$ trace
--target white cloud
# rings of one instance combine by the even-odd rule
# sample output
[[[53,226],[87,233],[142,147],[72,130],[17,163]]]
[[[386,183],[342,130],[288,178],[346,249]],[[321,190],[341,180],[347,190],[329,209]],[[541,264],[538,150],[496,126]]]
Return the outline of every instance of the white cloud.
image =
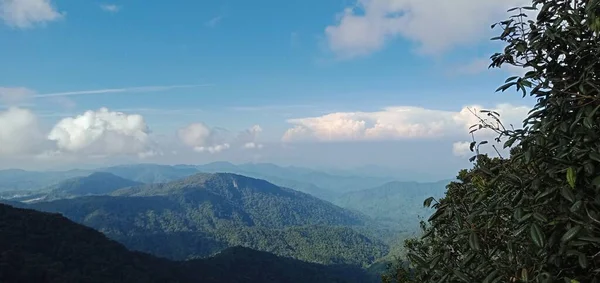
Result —
[[[179,139],[187,146],[198,152],[218,153],[229,148],[230,144],[225,142],[223,137],[219,131],[210,127],[203,123],[193,123],[179,130],[178,135]]]
[[[255,125],[250,128],[246,130],[239,133],[237,137],[237,143],[242,144],[244,149],[260,149],[264,146],[263,145],[259,143],[257,143],[257,139],[258,135],[264,130],[258,125]]]
[[[87,111],[81,115],[63,119],[56,124],[48,135],[48,139],[55,142],[58,150],[65,153],[91,155],[109,156],[114,155],[137,155],[140,157],[146,157],[156,154],[155,150],[149,137],[149,129],[141,115],[134,114],[130,115],[119,112],[111,112],[106,108],[102,108],[96,111]]]
[[[200,122],[191,124],[179,130],[178,135],[180,140],[183,144],[197,152],[201,152],[218,153],[233,147],[247,149],[259,149],[263,148],[263,144],[257,142],[257,137],[263,130],[259,125],[255,125],[243,131],[239,132],[236,136],[232,136],[225,130],[210,127],[205,124]]]
[[[282,138],[286,142],[309,141],[364,141],[395,140],[452,137],[459,137],[464,138],[468,133],[469,127],[477,123],[478,119],[471,113],[470,109],[477,112],[482,109],[492,110],[500,113],[502,122],[507,125],[511,123],[516,127],[520,127],[530,108],[526,106],[515,106],[508,104],[501,104],[492,109],[479,106],[464,107],[458,111],[450,111],[436,110],[407,106],[389,107],[376,112],[345,112],[333,113],[322,116],[288,120],[288,122],[296,126],[287,130]],[[492,133],[480,132],[478,137],[485,138],[492,137]]]
[[[2,112],[0,110],[0,156],[10,156],[34,154],[38,150],[39,150],[43,140],[43,135],[39,127],[37,117],[29,110],[18,108],[10,108],[6,111]]]
[[[5,104],[12,105],[25,101],[36,93],[34,91],[27,88],[21,87],[0,87],[0,102]]]
[[[7,25],[18,28],[31,28],[38,24],[55,21],[61,19],[63,16],[52,4],[50,0],[0,0],[0,17]]]
[[[448,50],[456,46],[470,44],[483,40],[489,41],[490,25],[499,20],[503,20],[507,17],[506,10],[512,7],[529,4],[530,0],[485,0],[481,1],[463,0],[358,0],[355,7],[348,7],[339,15],[336,24],[326,27],[325,32],[330,49],[342,57],[348,58],[366,55],[382,49],[387,42],[396,37],[400,36],[417,43],[420,52],[430,54],[437,54]]]
[[[113,4],[104,4],[100,5],[100,8],[105,11],[111,13],[116,13],[120,11],[121,9],[121,7]]]
[[[460,157],[465,157],[471,154],[470,147],[470,142],[457,142],[453,143],[453,154]]]

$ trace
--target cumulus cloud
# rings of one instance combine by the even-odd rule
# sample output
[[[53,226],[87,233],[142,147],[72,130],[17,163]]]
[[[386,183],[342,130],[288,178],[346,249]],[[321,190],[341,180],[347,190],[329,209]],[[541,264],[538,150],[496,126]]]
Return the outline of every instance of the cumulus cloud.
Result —
[[[334,52],[343,57],[355,57],[369,54],[383,48],[386,43],[392,39],[400,36],[417,43],[420,52],[430,54],[440,53],[459,45],[469,44],[483,40],[489,40],[486,35],[490,32],[490,24],[498,20],[503,20],[506,16],[505,11],[511,7],[530,4],[529,0],[487,0],[483,1],[461,0],[448,1],[444,0],[358,0],[355,6],[346,8],[337,18],[337,22],[333,25],[326,27],[325,32],[329,48]]]
[[[0,87],[0,103],[11,105],[13,105],[24,101],[31,97],[35,94],[35,91],[22,87]]]
[[[47,136],[48,140],[55,141],[58,151],[67,153],[78,154],[106,156],[115,155],[137,155],[140,157],[147,157],[157,154],[149,137],[150,131],[144,119],[141,115],[133,114],[129,115],[121,112],[111,112],[106,108],[102,108],[96,111],[87,111],[81,115],[63,119],[56,124]]]
[[[219,130],[211,128],[203,123],[193,123],[179,130],[178,133],[179,138],[186,146],[191,147],[194,151],[201,152],[217,153],[227,149],[231,146],[229,143],[224,142],[224,137]]]
[[[453,145],[452,151],[454,155],[461,157],[465,157],[471,154],[470,147],[470,142],[454,142]]]
[[[333,113],[322,116],[287,120],[294,126],[286,131],[281,140],[288,142],[305,141],[361,141],[394,140],[447,137],[464,137],[468,132],[470,126],[476,124],[478,120],[471,111],[477,112],[482,109],[492,110],[500,113],[504,124],[513,124],[519,128],[531,107],[515,106],[508,104],[501,104],[493,108],[485,108],[477,105],[464,107],[458,111],[446,111],[407,106],[389,107],[376,112],[347,112]],[[493,134],[487,133],[488,137]]]
[[[240,132],[235,136],[229,135],[229,132],[223,129],[216,128],[212,128],[201,122],[191,124],[179,130],[178,133],[179,138],[183,144],[191,148],[195,151],[200,152],[218,153],[233,147],[247,149],[260,149],[264,146],[256,141],[258,136],[262,131],[262,129],[259,125],[255,125],[245,130]]]
[[[43,135],[39,127],[37,117],[29,110],[14,107],[0,113],[0,156],[10,156],[34,154],[39,149],[43,141]]]
[[[258,125],[254,125],[254,126],[239,133],[237,139],[237,143],[242,144],[243,148],[250,149],[260,149],[264,146],[263,145],[259,143],[257,143],[257,138],[259,134],[263,131],[261,127]]]
[[[30,28],[36,25],[58,20],[62,18],[63,14],[57,11],[55,7],[52,4],[50,0],[0,0],[0,17],[7,25],[18,28]]]

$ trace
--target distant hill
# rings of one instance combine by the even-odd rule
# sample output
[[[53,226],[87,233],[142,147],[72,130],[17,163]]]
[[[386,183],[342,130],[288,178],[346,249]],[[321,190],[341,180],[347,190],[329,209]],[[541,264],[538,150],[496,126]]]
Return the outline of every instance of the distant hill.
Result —
[[[98,283],[111,282],[115,283],[158,282],[175,283],[210,282],[282,282],[297,283],[312,282],[316,283],[343,282],[376,282],[374,278],[370,277],[362,270],[347,266],[324,266],[276,256],[239,247],[227,249],[211,258],[182,262],[169,261],[138,252],[132,252],[93,229],[79,225],[59,215],[15,208],[0,204],[0,276],[0,282],[33,282],[48,283],[61,282]]]
[[[79,223],[95,228],[130,248],[174,259],[185,259],[208,256],[225,248],[239,245],[308,261],[327,264],[352,264],[366,266],[387,252],[387,246],[378,240],[355,231],[352,227],[368,227],[370,220],[365,216],[339,207],[310,195],[277,186],[266,181],[233,174],[210,174],[200,173],[187,178],[163,184],[150,184],[117,190],[110,196],[84,197],[31,204],[29,207],[43,211],[58,212]]]
[[[0,192],[5,191],[19,191],[38,190],[48,186],[56,184],[69,178],[84,176],[89,175],[90,171],[81,170],[59,171],[50,171],[44,172],[28,171],[17,169],[11,169],[7,170],[0,170]]]
[[[391,226],[395,226],[405,230],[418,230],[419,224],[419,217],[427,219],[433,211],[423,207],[423,201],[427,198],[431,196],[438,198],[443,197],[446,191],[445,186],[450,183],[450,180],[427,183],[407,182],[390,182],[383,185],[370,189],[347,193],[337,198],[334,203],[342,207],[359,211]]]
[[[197,169],[189,167],[176,167],[167,165],[147,164],[135,164],[133,165],[124,165],[102,168],[95,170],[102,172],[107,172],[123,178],[138,182],[150,184],[155,183],[163,183],[187,177],[194,174],[198,173]]]
[[[216,162],[195,167],[200,171],[210,173],[223,172],[239,174],[256,178],[264,179],[273,183],[311,194],[320,198],[331,201],[338,195],[353,191],[370,188],[381,185],[394,179],[388,178],[353,175],[333,175],[318,171],[300,167],[283,167],[268,163],[249,163],[236,165],[226,162]]]
[[[342,175],[330,174],[315,170],[299,167],[290,166],[286,167],[268,163],[249,163],[237,165],[227,162],[216,162],[202,165],[179,165],[171,166],[167,165],[147,164],[122,165],[90,170],[81,170],[40,172],[19,170],[0,170],[0,198],[8,191],[14,191],[16,196],[24,191],[31,191],[40,190],[71,178],[87,176],[94,172],[103,172],[110,173],[128,180],[149,184],[169,182],[190,176],[200,172],[209,173],[232,173],[266,180],[277,185],[308,193],[319,198],[331,201],[336,197],[344,193],[375,187],[394,180],[389,177],[373,177],[368,174],[350,174],[346,172]]]
[[[129,180],[110,173],[100,172],[95,172],[88,176],[69,179],[63,181],[58,184],[51,186],[47,189],[49,191],[47,195],[46,200],[78,197],[82,196],[101,195],[106,195],[123,188],[142,185],[142,183]]]

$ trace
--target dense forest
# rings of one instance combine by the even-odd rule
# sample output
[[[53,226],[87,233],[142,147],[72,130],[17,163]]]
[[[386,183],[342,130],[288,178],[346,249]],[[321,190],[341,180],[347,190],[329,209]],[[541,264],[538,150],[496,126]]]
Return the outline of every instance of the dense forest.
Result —
[[[514,88],[525,97],[529,95],[535,98],[536,103],[523,123],[522,129],[503,124],[499,113],[483,110],[478,113],[479,121],[472,129],[474,139],[481,130],[490,130],[498,135],[495,141],[511,149],[510,156],[488,156],[480,153],[480,147],[489,145],[487,140],[479,141],[475,139],[471,145],[473,167],[458,174],[458,180],[450,183],[445,196],[441,199],[429,198],[423,203],[436,209],[434,213],[423,226],[423,237],[406,240],[405,245],[409,265],[397,262],[384,282],[541,282],[600,282],[600,100],[600,0],[553,1],[547,0],[533,0],[531,5],[510,9],[508,19],[491,26],[500,30],[494,40],[505,44],[505,49],[491,56],[491,67],[515,67],[524,71],[519,75],[510,77],[496,91],[504,91]]]
[[[109,239],[101,233],[73,222],[60,215],[15,208],[0,204],[0,282],[22,283],[35,282],[58,282],[62,283],[79,282],[158,282],[186,283],[191,282],[320,282],[377,282],[374,278],[359,268],[341,265],[333,266],[324,266],[281,257],[240,247],[229,248],[210,258],[183,262],[175,262],[159,258],[143,253],[129,251],[120,244]]]
[[[232,174],[212,174],[200,173],[183,179],[163,184],[153,184],[123,188],[115,191],[109,196],[92,196],[18,205],[48,212],[59,212],[74,221],[96,229],[129,248],[176,260],[182,260],[210,256],[228,247],[241,246],[312,262],[326,264],[351,264],[365,267],[388,254],[389,248],[374,231],[378,229],[366,216],[339,207],[306,194],[277,186],[265,181]]]

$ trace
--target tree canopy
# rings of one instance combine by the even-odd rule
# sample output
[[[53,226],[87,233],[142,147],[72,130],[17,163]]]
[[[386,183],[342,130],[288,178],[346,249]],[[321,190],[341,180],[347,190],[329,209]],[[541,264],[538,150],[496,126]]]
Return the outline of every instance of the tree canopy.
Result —
[[[509,18],[492,26],[501,30],[499,35],[491,39],[505,43],[504,50],[491,56],[491,67],[521,67],[524,75],[510,77],[497,91],[504,91],[514,88],[525,96],[535,97],[537,102],[524,122],[522,129],[512,129],[500,124],[499,113],[482,111],[487,117],[472,130],[491,129],[498,133],[497,141],[503,141],[505,147],[512,147],[510,158],[493,158],[479,154],[477,148],[487,142],[472,143],[474,168],[460,172],[457,181],[448,184],[446,196],[439,200],[427,199],[424,204],[437,210],[423,226],[424,234],[421,238],[408,240],[405,244],[409,266],[403,265],[393,269],[393,273],[383,279],[388,282],[600,282],[600,276],[600,94],[600,84],[598,76],[600,72],[600,0],[533,0],[530,6],[511,8]]]

